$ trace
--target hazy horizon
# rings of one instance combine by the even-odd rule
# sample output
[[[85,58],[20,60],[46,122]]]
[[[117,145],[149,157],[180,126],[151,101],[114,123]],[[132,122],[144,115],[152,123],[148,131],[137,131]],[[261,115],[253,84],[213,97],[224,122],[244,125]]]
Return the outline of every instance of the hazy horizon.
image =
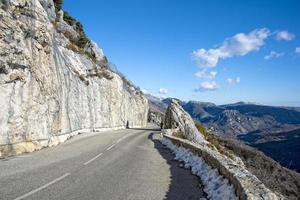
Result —
[[[213,103],[217,105],[224,105],[238,103],[242,102],[245,103],[254,104],[270,106],[285,107],[300,107],[300,102],[294,101],[296,102],[290,101],[292,102],[261,102],[247,101],[243,100],[230,102],[226,102],[208,101],[203,101],[200,99],[181,99],[177,97],[171,96],[161,96],[158,94],[153,94],[147,93],[158,98],[163,99],[170,98],[174,98],[179,99],[186,102],[191,101],[196,101],[209,103]]]

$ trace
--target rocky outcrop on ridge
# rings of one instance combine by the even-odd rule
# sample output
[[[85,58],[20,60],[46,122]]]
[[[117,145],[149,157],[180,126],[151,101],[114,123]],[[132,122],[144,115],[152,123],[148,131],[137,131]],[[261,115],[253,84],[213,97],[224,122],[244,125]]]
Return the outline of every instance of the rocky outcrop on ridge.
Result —
[[[181,136],[187,139],[196,143],[202,144],[206,144],[207,142],[202,134],[200,133],[199,132],[195,126],[194,122],[190,115],[186,112],[183,109],[176,100],[172,100],[172,102],[169,106],[166,112],[165,116],[164,129],[170,129],[174,131],[172,132],[177,134],[177,136]]]

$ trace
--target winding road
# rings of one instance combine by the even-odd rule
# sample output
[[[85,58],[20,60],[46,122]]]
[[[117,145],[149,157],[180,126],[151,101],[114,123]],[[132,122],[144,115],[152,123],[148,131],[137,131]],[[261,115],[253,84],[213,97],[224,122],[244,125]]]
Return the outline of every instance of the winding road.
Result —
[[[63,200],[76,199],[81,200],[85,199],[92,200],[157,200],[164,199],[177,200],[198,199],[205,196],[197,177],[192,175],[190,171],[179,167],[179,163],[173,160],[173,155],[159,143],[160,134],[159,130],[152,126],[145,129],[131,129],[79,135],[59,146],[48,148],[35,152],[12,157],[0,161],[0,199],[17,200],[25,199],[48,200]]]

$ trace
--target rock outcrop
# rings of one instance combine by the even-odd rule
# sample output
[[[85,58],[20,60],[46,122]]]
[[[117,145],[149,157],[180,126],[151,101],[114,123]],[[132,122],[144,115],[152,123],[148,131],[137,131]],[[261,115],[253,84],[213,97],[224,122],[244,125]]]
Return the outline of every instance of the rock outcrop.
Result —
[[[134,87],[123,77],[100,64],[106,61],[102,51],[95,43],[88,43],[82,52],[72,48],[72,41],[65,32],[73,32],[73,37],[77,37],[71,26],[63,22],[63,18],[57,18],[53,0],[2,0],[0,4],[0,105],[1,109],[0,122],[0,157],[25,152],[30,152],[48,146],[55,145],[80,132],[97,130],[125,128],[128,121],[130,127],[141,127],[146,126],[148,114],[148,101],[139,90]]]
[[[201,144],[207,144],[207,142],[203,136],[197,129],[193,120],[190,115],[186,112],[184,110],[176,100],[172,100],[172,101],[168,108],[166,112],[165,118],[164,129],[173,129],[173,132],[191,141]]]

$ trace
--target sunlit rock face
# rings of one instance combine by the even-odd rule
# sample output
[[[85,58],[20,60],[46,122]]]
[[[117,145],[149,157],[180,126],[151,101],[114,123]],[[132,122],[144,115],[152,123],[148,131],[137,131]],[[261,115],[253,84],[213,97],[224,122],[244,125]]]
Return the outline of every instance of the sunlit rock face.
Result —
[[[8,1],[2,0],[0,4],[0,105],[1,109],[0,122],[0,156],[32,151],[46,146],[58,144],[74,134],[82,130],[93,130],[125,128],[127,123],[132,127],[141,127],[146,126],[148,114],[148,102],[141,92],[128,84],[124,78],[100,65],[104,57],[102,49],[98,48],[96,44],[91,43],[84,48],[84,52],[78,52],[70,47],[70,42],[65,33],[62,19],[56,16],[53,0],[12,0]],[[86,54],[95,55],[93,60]],[[64,26],[69,32],[72,27]]]
[[[204,137],[197,129],[193,120],[190,115],[186,112],[184,110],[176,100],[172,100],[172,101],[168,108],[167,109],[165,116],[165,121],[164,128],[167,129],[175,129],[174,133],[180,134],[182,137],[187,138],[187,139],[196,143],[203,144],[207,144],[207,142]]]

